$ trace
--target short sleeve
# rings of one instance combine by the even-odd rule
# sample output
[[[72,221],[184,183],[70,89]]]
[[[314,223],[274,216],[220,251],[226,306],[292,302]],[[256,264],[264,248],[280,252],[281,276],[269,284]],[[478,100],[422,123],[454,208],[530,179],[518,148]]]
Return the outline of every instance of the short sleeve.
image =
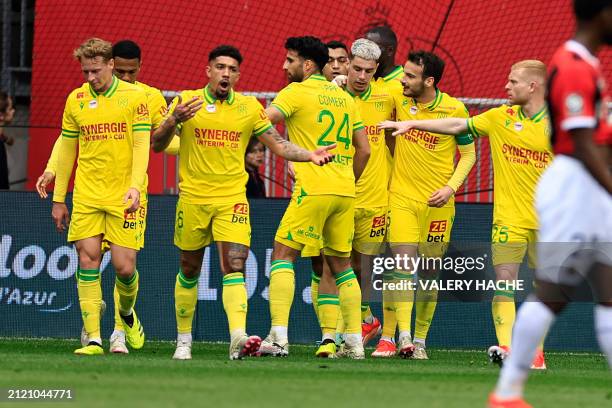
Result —
[[[132,130],[135,134],[139,132],[145,132],[150,133],[151,129],[151,119],[150,117],[148,100],[146,94],[144,90],[138,90],[138,92],[135,92],[134,100],[134,104],[132,122]]]
[[[158,128],[164,120],[164,116],[167,110],[167,104],[165,99],[162,93],[158,89],[153,89],[151,93],[148,96],[148,102],[151,121],[152,129]]]
[[[261,104],[257,99],[253,98],[252,107],[254,114],[254,118],[253,135],[258,137],[267,131],[273,126],[268,117],[263,106]]]
[[[280,111],[284,115],[285,119],[291,116],[295,111],[298,105],[298,96],[295,87],[289,85],[281,90],[271,103],[271,107],[272,106]]]
[[[582,128],[595,128],[597,124],[595,103],[596,99],[597,86],[594,74],[586,63],[574,63],[576,64],[567,65],[559,69],[551,75],[551,87],[550,92],[551,110],[555,113],[556,119],[560,125],[561,129],[565,131]]]

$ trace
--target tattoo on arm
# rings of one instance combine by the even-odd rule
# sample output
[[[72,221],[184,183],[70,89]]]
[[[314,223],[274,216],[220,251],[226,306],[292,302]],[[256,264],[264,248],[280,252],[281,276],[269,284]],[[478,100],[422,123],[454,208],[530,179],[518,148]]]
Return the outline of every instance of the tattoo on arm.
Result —
[[[290,161],[302,162],[306,162],[310,161],[310,151],[290,142],[282,137],[275,128],[271,128],[263,134],[270,137],[275,143],[279,147],[278,154]]]

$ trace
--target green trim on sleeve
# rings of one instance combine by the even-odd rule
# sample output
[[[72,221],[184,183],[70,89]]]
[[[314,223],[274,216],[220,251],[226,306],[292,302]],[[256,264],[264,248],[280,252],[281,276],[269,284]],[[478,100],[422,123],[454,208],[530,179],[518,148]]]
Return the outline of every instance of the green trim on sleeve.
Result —
[[[272,102],[270,106],[275,108],[281,112],[285,118],[289,117],[288,113],[283,110],[280,106]]]
[[[473,123],[473,118],[468,118],[467,120],[467,124],[468,130],[471,134],[477,137],[481,136],[480,134],[475,127]]]
[[[266,126],[265,127],[258,131],[253,132],[253,135],[257,137],[261,136],[263,134],[269,130],[270,129],[274,127],[272,126],[274,125],[270,124]]]

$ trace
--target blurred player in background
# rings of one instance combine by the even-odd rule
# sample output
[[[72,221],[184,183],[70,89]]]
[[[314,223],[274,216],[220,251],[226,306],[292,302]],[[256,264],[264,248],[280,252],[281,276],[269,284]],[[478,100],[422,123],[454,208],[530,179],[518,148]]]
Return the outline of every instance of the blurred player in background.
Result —
[[[472,135],[468,133],[453,135],[415,130],[399,137],[394,146],[395,153],[389,197],[391,223],[388,238],[394,256],[437,258],[443,256],[447,248],[455,215],[454,194],[466,178],[476,159]],[[404,87],[403,96],[395,101],[399,120],[428,119],[446,117],[467,119],[468,113],[463,103],[437,89],[444,70],[444,62],[435,54],[423,51],[412,51],[404,67],[405,77],[401,80]],[[418,287],[416,298],[416,316],[414,345],[411,336],[411,319],[414,295],[412,291],[399,291],[393,293],[395,310],[399,328],[399,355],[406,358],[427,359],[425,340],[437,305],[437,290]],[[396,281],[412,281],[415,270],[396,269],[393,276]],[[421,280],[437,279],[437,270],[422,268],[417,272]],[[457,148],[461,157],[455,169],[454,158]]]
[[[360,116],[352,98],[340,88],[328,82],[320,73],[329,59],[327,47],[317,37],[290,37],[286,42],[287,56],[283,67],[290,83],[280,92],[266,111],[273,124],[285,120],[290,139],[299,145],[310,149],[322,146],[333,147],[335,155],[334,162],[329,166],[321,168],[309,164],[295,163],[296,182],[292,198],[276,233],[271,267],[269,293],[271,320],[271,329],[260,350],[263,355],[288,356],[288,326],[289,314],[295,290],[294,263],[298,254],[306,247],[322,250],[336,279],[342,316],[346,324],[345,336],[346,340],[345,356],[358,359],[365,358],[361,336],[360,311],[361,295],[358,282],[350,264],[350,255],[353,237],[355,184],[365,169],[370,152],[369,146]]]
[[[121,80],[137,85],[145,91],[152,124],[152,131],[156,130],[161,125],[167,106],[165,99],[160,91],[137,80],[142,64],[140,46],[131,40],[123,40],[114,44],[112,50],[114,62],[113,73]],[[110,351],[114,353],[128,354],[128,350],[125,343],[125,334],[119,312],[119,296],[116,284],[114,290],[114,316],[115,326],[110,338]],[[57,163],[59,151],[62,141],[61,136],[56,141],[44,172],[37,180],[36,188],[41,198],[47,198],[46,187],[54,181],[57,168]],[[146,229],[146,216],[148,204],[147,195],[140,198],[142,211],[138,211],[138,221],[142,226],[142,234]],[[165,153],[176,155],[178,152],[179,138],[175,136],[170,144],[166,149]],[[84,347],[90,342],[84,326],[81,333],[81,342]],[[109,249],[109,245],[103,241],[102,248],[103,253]],[[102,300],[101,307],[101,314],[103,314],[107,304]],[[145,190],[148,182],[145,178]]]
[[[493,263],[497,280],[504,283],[516,281],[521,263],[527,253],[530,267],[535,268],[535,244],[538,225],[534,202],[536,185],[542,173],[551,162],[553,157],[549,140],[550,127],[545,99],[546,67],[540,60],[525,60],[513,64],[505,87],[510,103],[490,110],[466,120],[462,118],[452,118],[428,120],[411,120],[404,122],[389,122],[381,125],[382,128],[395,129],[394,135],[406,134],[413,129],[430,132],[457,135],[469,132],[474,136],[489,137],[495,177],[494,191],[495,195],[492,234]],[[489,349],[490,359],[500,364],[510,351],[512,330],[515,318],[514,290],[508,287],[495,292],[492,305],[492,311],[498,344]],[[533,368],[545,368],[543,353],[541,349],[533,364]]]
[[[103,355],[100,333],[100,313],[102,298],[100,279],[101,246],[103,241],[109,242],[119,295],[118,308],[127,343],[136,350],[144,345],[144,332],[134,310],[138,289],[139,274],[135,267],[136,253],[143,245],[143,227],[144,210],[140,205],[146,196],[146,173],[148,162],[151,125],[146,94],[142,88],[119,80],[113,74],[112,48],[111,43],[92,37],[75,50],[74,55],[80,62],[82,71],[87,82],[72,92],[67,99],[62,122],[62,141],[59,147],[52,215],[58,231],[64,231],[70,219],[64,200],[79,143],[79,150],[73,198],[73,211],[67,240],[75,243],[79,259],[77,274],[79,300],[84,324],[89,340],[87,345],[74,351],[77,355]]]
[[[610,100],[599,62],[595,54],[601,46],[612,45],[612,0],[574,0],[574,7],[577,23],[577,29],[573,39],[562,45],[553,56],[549,66],[548,103],[552,120],[552,143],[556,157],[539,182],[536,193],[536,205],[540,226],[536,295],[521,305],[514,328],[512,352],[503,366],[496,388],[489,398],[489,408],[524,408],[531,407],[523,399],[523,391],[529,370],[529,362],[533,359],[537,348],[557,316],[568,303],[576,286],[588,279],[597,303],[594,314],[596,331],[600,346],[612,369],[612,175],[610,171],[612,142],[612,126],[607,106]]]
[[[223,303],[228,321],[230,336],[229,358],[236,359],[257,354],[261,341],[259,337],[246,335],[246,319],[248,306],[244,269],[249,250],[251,229],[246,191],[247,174],[244,161],[246,149],[251,137],[256,137],[274,153],[291,160],[322,165],[331,161],[333,157],[328,151],[332,147],[320,147],[313,152],[301,148],[283,139],[271,124],[263,108],[256,98],[235,92],[233,88],[240,76],[241,54],[234,46],[222,45],[210,51],[206,71],[210,82],[202,89],[184,91],[174,100],[164,122],[154,137],[154,150],[164,150],[176,132],[181,137],[179,171],[180,193],[177,205],[174,242],[181,249],[180,267],[175,286],[175,305],[178,335],[174,359],[182,360],[191,359],[192,322],[197,302],[197,286],[205,248],[214,240],[217,244],[223,276]]]
[[[347,73],[349,62],[349,55],[347,46],[343,42],[334,40],[326,43],[328,49],[329,57],[328,61],[322,71],[323,74],[328,81],[332,81],[337,75],[346,75]]]
[[[12,121],[14,117],[15,111],[12,98],[4,91],[0,91],[0,190],[7,190],[10,188],[8,167],[7,155],[5,146],[11,146],[14,142],[14,138],[4,133],[4,126],[9,125]]]

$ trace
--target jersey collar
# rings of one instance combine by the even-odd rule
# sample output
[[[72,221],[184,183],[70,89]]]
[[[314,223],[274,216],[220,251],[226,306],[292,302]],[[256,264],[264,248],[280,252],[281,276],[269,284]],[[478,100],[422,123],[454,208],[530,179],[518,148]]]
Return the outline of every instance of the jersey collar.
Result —
[[[387,75],[382,79],[386,82],[387,82],[396,78],[402,74],[403,72],[403,67],[398,65]]]
[[[117,77],[113,75],[113,79],[111,84],[110,86],[102,95],[106,97],[107,98],[111,98],[109,97],[113,96],[117,89],[119,84],[119,81]],[[89,90],[91,94],[94,98],[96,98],[100,95],[89,85]]]
[[[537,123],[541,121],[548,113],[547,108],[545,105],[542,109],[529,118],[532,122]],[[523,107],[519,107],[518,112],[519,120],[524,120],[527,118],[522,108]]]
[[[368,88],[360,95],[353,94],[350,90],[346,89],[346,92],[350,94],[353,98],[359,97],[361,100],[366,101],[368,100],[371,95],[372,89],[372,88],[371,84],[368,84]]]
[[[210,104],[214,104],[217,100],[217,98],[211,93],[209,89],[209,85],[206,85],[206,86],[203,91],[206,102]],[[228,97],[225,101],[229,104],[227,105],[232,105],[235,99],[235,93],[233,89],[230,89]]]
[[[436,88],[436,92],[434,100],[432,102],[425,106],[428,110],[432,111],[436,109],[439,105],[441,102],[443,96],[442,91],[441,93],[437,87]],[[415,100],[417,99],[412,98],[413,104],[418,106],[419,104],[420,103]]]
[[[307,80],[313,80],[326,81],[327,83],[327,80],[323,75],[319,74],[314,74],[307,78]]]

